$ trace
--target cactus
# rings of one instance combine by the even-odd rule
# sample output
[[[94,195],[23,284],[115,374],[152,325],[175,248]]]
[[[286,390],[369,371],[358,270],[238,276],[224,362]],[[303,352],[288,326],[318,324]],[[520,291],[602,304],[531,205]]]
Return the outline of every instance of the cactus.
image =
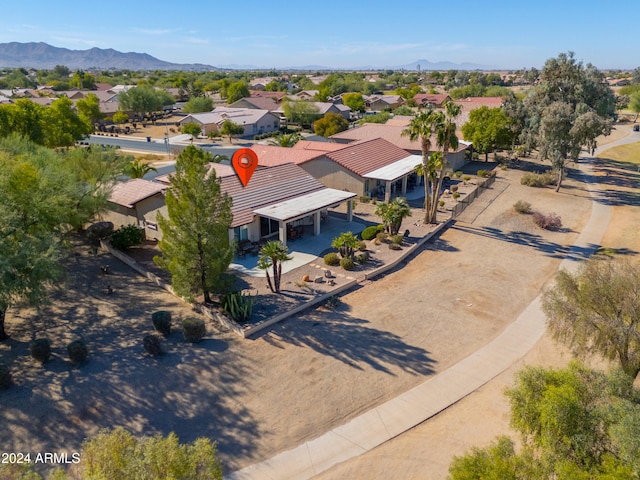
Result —
[[[206,332],[206,328],[204,320],[200,318],[187,318],[183,320],[183,333],[185,340],[186,340],[192,343],[199,343],[202,339]]]
[[[246,322],[250,320],[255,301],[255,297],[249,295],[245,295],[241,292],[232,292],[225,295],[222,300],[222,310],[235,321],[238,322]]]
[[[88,350],[85,343],[81,340],[77,340],[70,343],[67,347],[68,354],[69,358],[73,365],[78,365],[83,363],[86,361],[88,354]]]
[[[171,326],[171,313],[168,311],[155,311],[151,316],[152,322],[155,329],[166,337],[170,334]]]
[[[46,338],[34,339],[30,344],[30,352],[32,357],[43,364],[48,361],[51,355],[51,344],[49,339]]]

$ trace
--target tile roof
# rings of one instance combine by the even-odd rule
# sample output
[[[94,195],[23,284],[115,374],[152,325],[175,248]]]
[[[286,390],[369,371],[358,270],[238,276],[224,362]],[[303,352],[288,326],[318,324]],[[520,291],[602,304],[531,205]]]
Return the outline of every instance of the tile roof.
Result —
[[[339,150],[346,147],[345,145],[332,142],[318,141],[300,140],[291,148],[296,149],[300,149],[309,151],[313,151],[326,152]]]
[[[378,138],[382,138],[396,146],[410,153],[421,153],[421,145],[419,140],[411,141],[408,136],[401,136],[402,132],[406,127],[404,126],[368,123],[358,127],[341,132],[330,137],[331,139],[340,140],[345,140],[353,142]],[[461,143],[457,151],[463,150],[468,147]],[[433,151],[436,150],[435,146],[436,144],[435,139],[432,138]],[[462,125],[459,120],[457,125]]]
[[[300,167],[292,163],[256,170],[247,186],[243,187],[236,175],[221,178],[221,189],[233,199],[232,211],[233,219],[232,227],[244,225],[253,221],[254,215],[254,210],[327,188]]]
[[[216,177],[219,178],[236,175],[235,171],[231,165],[222,163],[209,163],[210,172],[212,168],[216,173]],[[166,174],[155,177],[155,180],[169,186],[171,182],[170,177],[173,174],[171,173]]]
[[[235,108],[234,105],[239,104],[239,105],[246,104],[252,105],[249,108],[259,109],[272,111],[277,109],[281,107],[276,97],[258,96],[253,96],[249,97],[246,97],[239,100],[230,105],[230,107]]]
[[[441,106],[444,101],[448,98],[450,98],[448,94],[421,94],[419,93],[414,96],[415,103],[420,104],[424,104],[431,103],[437,106]]]
[[[108,199],[111,202],[129,208],[134,208],[137,203],[156,194],[164,192],[167,187],[166,185],[142,179],[132,179],[125,182],[115,184]]]
[[[362,141],[347,145],[345,148],[324,154],[329,158],[349,170],[358,175],[363,176],[368,173],[394,163],[409,156],[405,150],[381,138],[374,138],[376,139]]]
[[[192,118],[205,125],[214,123],[219,125],[227,119],[241,125],[246,124],[250,125],[257,122],[266,115],[271,115],[271,111],[260,109],[223,107],[219,105],[214,111],[210,112],[190,114],[182,119],[179,123],[185,123],[187,120]]]
[[[290,148],[268,145],[254,144],[252,148],[258,156],[258,165],[262,166],[271,167],[288,163],[292,163],[299,165],[311,160],[323,156],[326,150],[306,150],[302,148]],[[310,143],[321,143],[319,142],[307,142]],[[344,145],[339,146],[344,148]]]

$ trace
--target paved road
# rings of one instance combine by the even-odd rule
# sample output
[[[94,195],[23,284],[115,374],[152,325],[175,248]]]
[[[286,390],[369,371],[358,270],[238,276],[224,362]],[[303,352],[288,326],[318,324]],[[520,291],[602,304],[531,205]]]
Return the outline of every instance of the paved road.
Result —
[[[162,139],[153,139],[149,142],[143,138],[121,137],[113,137],[96,135],[92,135],[87,139],[87,143],[103,145],[118,146],[124,150],[140,151],[144,151],[152,153],[162,153],[164,154],[178,152],[182,151],[190,143],[171,143],[167,146]],[[231,147],[226,147],[214,145],[200,144],[195,145],[213,154],[227,155],[230,159],[234,152],[246,145],[241,144]]]

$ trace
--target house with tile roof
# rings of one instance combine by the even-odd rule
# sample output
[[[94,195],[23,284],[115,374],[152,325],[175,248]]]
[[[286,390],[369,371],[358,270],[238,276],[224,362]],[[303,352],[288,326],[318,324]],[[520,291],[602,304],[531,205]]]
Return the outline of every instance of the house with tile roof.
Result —
[[[308,226],[315,236],[320,234],[322,217],[329,209],[348,201],[348,221],[352,220],[351,201],[357,194],[326,187],[304,170],[293,163],[287,163],[268,168],[258,168],[245,188],[230,165],[211,163],[210,172],[214,171],[221,184],[221,190],[232,198],[232,223],[229,233],[230,240],[235,239],[239,242],[258,242],[271,239],[278,239],[286,244],[292,229]],[[157,177],[154,181],[138,179],[116,184],[109,199],[110,212],[104,217],[116,225],[134,224],[144,228],[148,238],[160,239],[163,233],[158,230],[156,216],[159,211],[165,218],[168,214],[164,200],[164,192],[171,187],[170,174]]]
[[[381,111],[392,110],[397,108],[406,103],[404,99],[399,95],[381,95],[373,94],[375,95],[363,96],[365,103],[365,108],[370,111]]]
[[[267,110],[272,112],[281,108],[280,102],[277,97],[261,96],[252,96],[248,97],[244,97],[229,105],[229,108],[245,108]]]
[[[443,104],[448,101],[451,101],[451,97],[447,94],[425,94],[419,93],[414,96],[414,100],[417,106],[425,106],[423,107],[431,106],[434,108],[442,108]]]
[[[198,123],[201,127],[202,133],[206,135],[211,132],[219,132],[225,120],[229,120],[244,127],[244,133],[239,137],[252,138],[253,136],[278,130],[280,127],[280,118],[275,114],[267,110],[248,108],[236,108],[219,106],[211,112],[189,114],[179,121],[180,126],[190,123]]]
[[[347,144],[360,141],[378,138],[382,138],[410,154],[417,155],[421,155],[421,144],[419,140],[411,141],[408,136],[403,136],[402,133],[407,127],[405,126],[367,123],[355,128],[350,129],[331,136],[329,140],[339,143]],[[471,143],[460,140],[457,149],[449,151],[448,156],[449,168],[455,171],[460,169],[467,161],[467,151],[471,148]],[[437,151],[435,138],[431,138],[432,149],[431,153]]]

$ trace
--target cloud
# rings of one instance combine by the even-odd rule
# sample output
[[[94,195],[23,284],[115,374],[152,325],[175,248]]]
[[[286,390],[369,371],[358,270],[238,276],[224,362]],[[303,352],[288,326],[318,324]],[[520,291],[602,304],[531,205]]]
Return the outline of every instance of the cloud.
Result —
[[[163,35],[167,35],[175,32],[175,30],[173,29],[150,29],[138,28],[134,28],[133,31],[148,35],[156,36]]]

